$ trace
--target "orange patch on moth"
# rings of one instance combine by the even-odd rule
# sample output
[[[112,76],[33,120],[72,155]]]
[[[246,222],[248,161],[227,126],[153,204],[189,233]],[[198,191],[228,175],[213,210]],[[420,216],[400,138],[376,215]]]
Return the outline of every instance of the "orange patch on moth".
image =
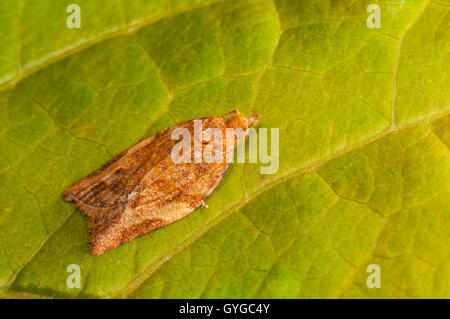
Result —
[[[184,217],[201,205],[218,184],[228,168],[228,163],[173,163],[170,150],[180,141],[171,139],[171,134],[174,129],[181,127],[188,129],[192,138],[194,134],[194,120],[190,120],[161,131],[147,138],[141,140],[135,145],[124,151],[97,170],[77,182],[62,193],[64,200],[73,202],[89,217],[90,253],[98,256],[135,238],[171,223]],[[245,131],[259,121],[259,115],[246,117],[236,110],[221,117],[201,117],[203,129],[216,128],[221,129],[223,134],[223,146],[226,146],[226,128],[241,128]],[[233,139],[233,148],[238,140]],[[191,149],[191,158],[193,158],[193,149]],[[202,147],[208,145],[207,141]]]

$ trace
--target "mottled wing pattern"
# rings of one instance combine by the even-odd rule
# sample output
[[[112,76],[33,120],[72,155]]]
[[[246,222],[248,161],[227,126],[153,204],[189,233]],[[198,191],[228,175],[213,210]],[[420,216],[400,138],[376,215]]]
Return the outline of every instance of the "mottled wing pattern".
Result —
[[[228,167],[228,163],[173,163],[171,156],[171,150],[178,141],[171,139],[172,131],[178,127],[185,127],[192,133],[194,129],[193,119],[160,132],[154,135],[142,140],[116,157],[99,169],[68,188],[63,193],[63,198],[67,201],[73,201],[89,218],[89,230],[91,234],[90,245],[91,254],[99,255],[132,239],[173,222],[187,215],[200,205],[218,184]],[[224,131],[228,127],[242,127],[245,131],[248,127],[248,120],[237,111],[233,111],[231,117],[220,117],[202,118],[203,128],[216,127]]]

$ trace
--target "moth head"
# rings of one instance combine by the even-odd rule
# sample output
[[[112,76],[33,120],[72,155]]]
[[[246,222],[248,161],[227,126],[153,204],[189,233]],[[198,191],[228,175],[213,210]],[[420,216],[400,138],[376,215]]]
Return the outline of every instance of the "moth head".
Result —
[[[225,117],[227,121],[227,127],[233,128],[237,128],[239,127],[245,130],[246,130],[250,127],[256,125],[260,117],[260,115],[256,114],[249,117],[246,117],[236,109],[236,110],[230,112],[224,115],[224,119]]]

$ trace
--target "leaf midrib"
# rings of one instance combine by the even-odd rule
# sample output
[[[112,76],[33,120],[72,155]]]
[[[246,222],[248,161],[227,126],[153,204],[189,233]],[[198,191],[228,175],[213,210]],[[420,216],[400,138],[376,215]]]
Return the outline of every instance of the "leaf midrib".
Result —
[[[114,295],[104,297],[123,297],[128,295],[132,289],[137,287],[147,279],[162,265],[194,242],[221,221],[253,200],[261,194],[282,183],[292,178],[318,169],[327,163],[337,158],[346,154],[362,148],[370,144],[378,141],[387,136],[398,134],[403,131],[420,125],[421,123],[432,122],[450,114],[450,110],[446,110],[440,113],[435,113],[428,117],[421,118],[402,126],[395,126],[391,125],[384,130],[364,140],[357,141],[349,146],[347,145],[329,155],[317,160],[311,164],[297,168],[264,185],[251,194],[246,194],[243,200],[232,206],[185,240],[179,245],[160,258],[137,276],[131,283]],[[28,72],[23,72],[19,74],[11,80],[0,83],[0,92],[14,86],[20,81],[37,71],[46,67],[51,64],[94,45],[106,40],[124,35],[131,34],[146,26],[150,25],[158,21],[175,15],[210,6],[217,3],[224,2],[224,0],[213,0],[213,1],[199,5],[172,11],[149,19],[143,19],[138,23],[134,24],[132,28],[129,27],[106,32],[91,38],[82,43],[62,52],[62,54],[45,59],[39,64],[35,68],[31,67]],[[34,258],[42,247],[54,233],[64,225],[68,218],[75,210],[72,210],[64,219],[62,223],[51,232],[39,245],[15,273],[0,294],[6,296],[22,293],[9,289],[21,272]],[[396,67],[400,58],[401,43],[404,36],[418,20],[425,10],[428,4],[428,1],[414,20],[403,31],[399,40],[399,49]],[[271,66],[278,42],[277,41],[271,58],[267,66],[260,72],[259,81],[262,77],[264,72]],[[41,295],[32,293],[32,296],[47,298],[50,296]],[[393,112],[395,100],[395,93],[394,91],[392,102],[392,112]],[[255,103],[259,89],[258,90],[253,102]],[[394,76],[394,84],[396,79]]]
[[[450,115],[450,111],[446,111],[439,114],[435,114],[429,117],[418,120],[407,125],[399,126],[395,128],[389,127],[383,131],[369,138],[354,143],[348,147],[344,147],[323,158],[294,170],[264,185],[248,196],[219,215],[194,234],[189,237],[174,249],[159,258],[150,266],[139,274],[131,283],[114,295],[103,296],[107,298],[125,297],[131,293],[133,289],[137,287],[147,279],[166,262],[192,244],[209,230],[234,212],[238,210],[246,205],[263,193],[286,181],[301,175],[318,170],[329,162],[354,151],[361,149],[386,137],[395,135],[424,123],[431,123],[444,117]],[[72,210],[64,219],[64,221],[44,239],[32,254],[14,275],[12,280],[8,284],[5,289],[0,292],[4,296],[13,295],[22,292],[9,289],[26,265],[32,261],[39,251],[53,234],[64,225],[68,218],[76,210]],[[33,292],[32,296],[47,298],[50,296],[35,294]]]
[[[294,170],[262,186],[248,196],[248,194],[239,202],[226,210],[211,221],[194,234],[185,240],[179,245],[168,253],[162,256],[144,271],[139,274],[136,279],[118,293],[109,297],[126,297],[133,289],[137,287],[154,273],[158,268],[187,247],[192,244],[209,230],[236,211],[237,211],[265,192],[288,180],[307,173],[316,171],[329,162],[354,151],[361,149],[386,137],[402,133],[401,132],[418,126],[424,122],[433,122],[450,114],[450,112],[445,112],[437,116],[433,116],[402,126],[394,128],[390,126],[386,129],[370,138],[353,144],[349,147],[340,149],[327,156],[312,163]]]

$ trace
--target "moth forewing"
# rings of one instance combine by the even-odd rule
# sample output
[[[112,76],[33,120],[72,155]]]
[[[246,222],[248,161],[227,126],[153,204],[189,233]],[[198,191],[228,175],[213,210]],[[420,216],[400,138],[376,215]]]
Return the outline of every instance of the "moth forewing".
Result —
[[[229,153],[233,151],[240,137],[227,135],[227,129],[242,130],[246,136],[249,127],[257,123],[259,116],[246,118],[236,109],[223,117],[206,117],[183,122],[140,141],[135,145],[126,150],[103,166],[65,190],[62,195],[66,201],[73,201],[88,217],[89,230],[91,234],[90,243],[90,252],[94,255],[99,255],[137,237],[169,224],[186,216],[202,204],[204,200],[217,186],[229,166]],[[197,140],[195,134],[201,126],[201,135]]]

